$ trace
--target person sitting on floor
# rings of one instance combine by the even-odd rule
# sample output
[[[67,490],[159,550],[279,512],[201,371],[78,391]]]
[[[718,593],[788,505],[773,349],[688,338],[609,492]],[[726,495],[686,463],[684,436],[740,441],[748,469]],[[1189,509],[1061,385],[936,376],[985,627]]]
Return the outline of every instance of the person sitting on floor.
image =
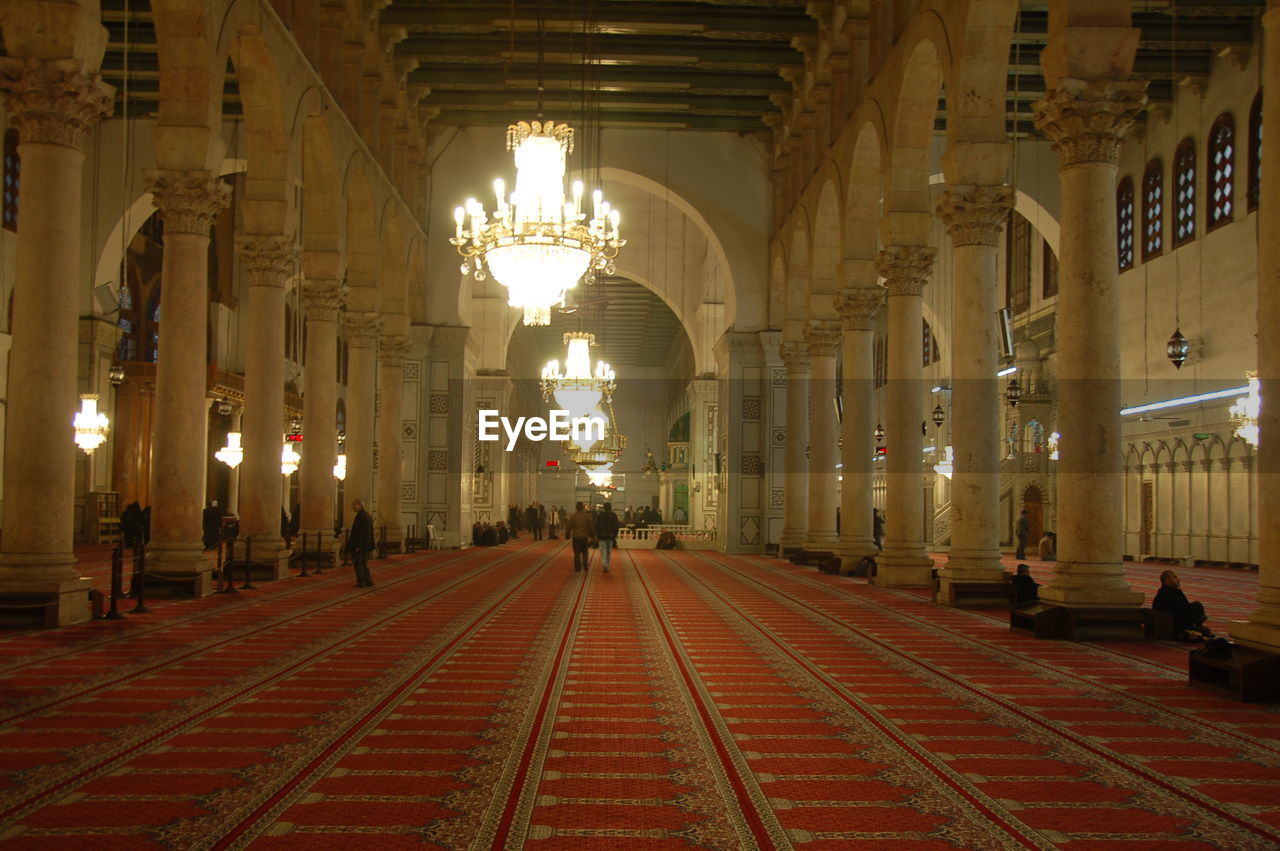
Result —
[[[861,558],[854,567],[850,575],[856,577],[875,578],[877,571],[877,564],[876,559],[872,556],[868,555]]]
[[[1039,560],[1044,561],[1051,562],[1056,560],[1056,534],[1052,532],[1045,532],[1038,545],[1039,555]]]
[[[1014,605],[1038,599],[1038,585],[1031,576],[1029,566],[1024,563],[1017,565],[1016,572],[1011,581],[1014,591]]]
[[[1207,617],[1203,604],[1199,602],[1190,602],[1180,587],[1180,579],[1174,570],[1165,570],[1160,575],[1161,584],[1152,603],[1152,610],[1164,612],[1173,617],[1175,634],[1182,638],[1190,640],[1199,640],[1213,637],[1213,633],[1204,625]]]

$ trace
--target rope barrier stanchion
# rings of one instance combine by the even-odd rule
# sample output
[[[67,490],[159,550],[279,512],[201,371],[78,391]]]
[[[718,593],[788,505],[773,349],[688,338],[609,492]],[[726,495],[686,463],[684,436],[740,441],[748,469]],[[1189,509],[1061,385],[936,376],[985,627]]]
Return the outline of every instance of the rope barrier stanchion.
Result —
[[[103,617],[104,619],[115,620],[123,619],[124,615],[119,610],[119,600],[123,595],[123,559],[124,555],[123,544],[118,544],[112,549],[111,562],[111,576],[110,607],[108,612]]]
[[[404,552],[411,554],[416,552],[415,544],[416,532],[416,524],[412,524],[406,529],[404,543]]]
[[[131,591],[135,601],[135,606],[130,612],[136,614],[142,614],[150,612],[145,603],[145,549],[138,546],[135,550],[135,570],[132,583]]]
[[[316,532],[316,558],[312,568],[312,574],[318,576],[322,575],[326,560],[324,552],[322,549],[324,538],[324,532]]]
[[[308,577],[311,575],[308,571],[309,552],[308,551],[308,533],[304,531],[301,535],[301,550],[299,554],[299,558],[301,566],[301,572],[297,575],[300,577]]]
[[[252,548],[252,538],[251,536],[246,539],[244,570],[244,581],[239,590],[256,590],[256,586],[251,582]]]
[[[232,570],[235,560],[236,539],[231,539],[227,544],[226,559],[219,564],[219,576],[220,588],[218,592],[223,594],[238,593],[238,589],[235,587],[232,575]]]

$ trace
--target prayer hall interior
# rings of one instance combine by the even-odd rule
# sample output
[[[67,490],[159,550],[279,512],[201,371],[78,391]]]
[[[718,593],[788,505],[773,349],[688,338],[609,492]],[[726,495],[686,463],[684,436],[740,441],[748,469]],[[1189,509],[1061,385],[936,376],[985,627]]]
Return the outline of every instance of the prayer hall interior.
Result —
[[[1280,112],[1263,110],[1263,91],[1280,91],[1280,0],[5,0],[0,5],[0,129],[3,133],[0,335],[0,843],[20,848],[875,848],[1280,848],[1280,451],[1280,418],[1261,401],[1279,391],[1280,353],[1266,342],[1280,325]],[[622,521],[576,572],[564,520],[578,502]],[[1209,617],[1200,630],[1152,602],[1170,570]],[[550,410],[592,419],[600,431],[548,436]],[[1009,576],[1026,563],[1039,599],[1016,601]],[[356,585],[351,562],[368,557],[374,583]]]

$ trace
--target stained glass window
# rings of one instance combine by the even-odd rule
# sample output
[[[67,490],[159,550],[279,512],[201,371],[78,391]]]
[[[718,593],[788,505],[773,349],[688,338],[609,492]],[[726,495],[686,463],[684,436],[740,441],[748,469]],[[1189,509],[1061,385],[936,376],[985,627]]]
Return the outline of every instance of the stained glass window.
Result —
[[[1207,155],[1209,204],[1207,230],[1232,221],[1235,146],[1233,117],[1228,113],[1223,113],[1213,123],[1210,132]]]
[[[1142,221],[1143,233],[1143,245],[1142,256],[1144,261],[1162,254],[1163,245],[1163,167],[1160,159],[1153,159],[1148,163],[1144,172],[1142,189],[1143,193]]]
[[[1117,245],[1119,270],[1123,271],[1133,268],[1135,256],[1134,247],[1134,190],[1132,178],[1126,176],[1121,180],[1117,190],[1116,204],[1117,210]],[[1046,259],[1050,253],[1046,243]]]
[[[1188,137],[1180,143],[1175,151],[1174,164],[1174,180],[1176,196],[1175,213],[1175,228],[1173,244],[1176,248],[1193,240],[1196,235],[1195,223],[1196,201],[1196,152],[1194,142]]]

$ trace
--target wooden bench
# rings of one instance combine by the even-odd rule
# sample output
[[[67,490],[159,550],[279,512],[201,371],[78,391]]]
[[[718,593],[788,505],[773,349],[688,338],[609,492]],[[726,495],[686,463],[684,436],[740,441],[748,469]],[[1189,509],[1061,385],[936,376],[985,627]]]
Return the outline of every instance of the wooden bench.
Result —
[[[58,628],[58,597],[53,594],[12,594],[0,596],[0,624],[10,628]]]
[[[1157,611],[1150,608],[1144,608],[1140,610],[1143,615],[1144,631],[1147,638],[1155,640],[1172,640],[1176,638],[1173,616],[1167,612]]]
[[[1030,601],[1010,608],[1010,628],[1031,631],[1036,638],[1068,640],[1110,639],[1133,639],[1147,636],[1146,619],[1139,608],[1109,608],[1065,607],[1038,601]]]
[[[1216,639],[1209,644],[1188,654],[1188,684],[1241,701],[1280,701],[1280,655]]]
[[[822,558],[818,561],[818,568],[820,572],[826,574],[839,575],[841,572],[842,562],[842,558],[838,556],[826,553],[826,557]]]
[[[936,598],[942,596],[941,589],[945,585],[945,599],[939,601],[953,607],[962,607],[967,602],[980,607],[995,599],[997,605],[1002,606],[1011,604],[1014,591],[1008,577],[1002,580],[993,582],[966,581],[943,583],[938,579]]]

